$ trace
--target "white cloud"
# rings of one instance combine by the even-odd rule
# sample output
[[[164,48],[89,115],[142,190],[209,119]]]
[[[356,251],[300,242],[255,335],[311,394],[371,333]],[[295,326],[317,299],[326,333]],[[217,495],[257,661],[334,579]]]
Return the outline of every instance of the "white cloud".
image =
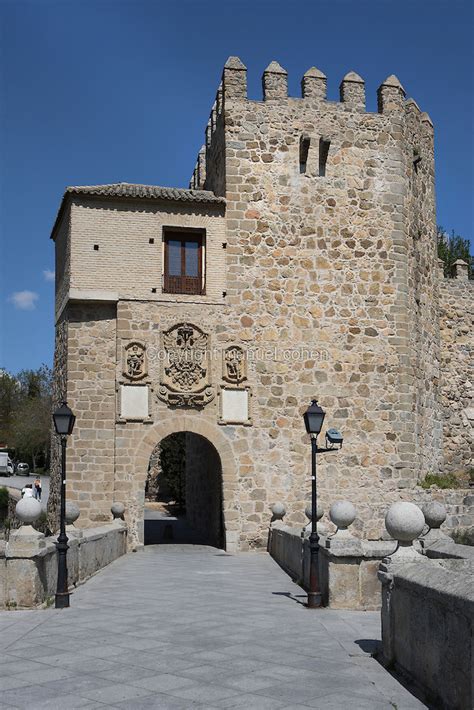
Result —
[[[37,293],[27,290],[18,292],[14,292],[8,299],[8,301],[14,304],[15,308],[22,310],[34,310],[36,306],[36,302],[39,297]]]
[[[43,270],[43,276],[46,281],[51,282],[55,280],[55,273],[53,270],[47,269],[45,270]]]

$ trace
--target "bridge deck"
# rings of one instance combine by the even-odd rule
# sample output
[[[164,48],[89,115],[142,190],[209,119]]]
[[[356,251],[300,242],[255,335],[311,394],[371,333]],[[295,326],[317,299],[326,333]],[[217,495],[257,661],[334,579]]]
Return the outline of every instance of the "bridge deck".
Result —
[[[369,655],[375,641],[380,638],[378,613],[308,610],[302,605],[304,595],[265,553],[250,553],[233,556],[212,548],[187,546],[151,546],[140,552],[121,558],[76,590],[71,599],[71,609],[59,611],[52,609],[0,613],[0,674],[1,708],[57,709],[91,708],[241,708],[256,709],[311,708],[365,710],[425,708]]]

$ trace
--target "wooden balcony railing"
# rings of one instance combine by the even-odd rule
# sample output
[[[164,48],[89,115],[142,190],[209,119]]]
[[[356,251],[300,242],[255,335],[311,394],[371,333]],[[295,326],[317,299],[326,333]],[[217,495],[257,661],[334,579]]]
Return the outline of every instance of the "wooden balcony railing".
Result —
[[[163,279],[163,292],[172,294],[203,295],[205,290],[201,277],[177,276],[173,276],[165,275]]]

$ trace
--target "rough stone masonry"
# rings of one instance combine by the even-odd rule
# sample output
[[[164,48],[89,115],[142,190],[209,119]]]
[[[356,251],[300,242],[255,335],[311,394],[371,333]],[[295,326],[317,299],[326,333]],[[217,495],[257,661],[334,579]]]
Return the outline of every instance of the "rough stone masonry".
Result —
[[[161,439],[179,430],[200,436],[219,468],[224,544],[228,550],[264,546],[272,503],[280,499],[287,506],[289,524],[302,524],[309,491],[309,449],[301,415],[314,396],[327,412],[326,423],[344,431],[344,449],[321,460],[319,479],[323,505],[348,497],[359,509],[355,529],[369,539],[381,536],[384,510],[393,499],[413,499],[418,481],[430,472],[472,466],[472,286],[458,264],[459,278],[447,284],[437,265],[432,122],[392,75],[378,87],[378,113],[366,112],[364,80],[352,71],[340,82],[340,102],[326,100],[326,76],[314,67],[303,76],[301,98],[288,97],[286,71],[275,61],[263,73],[263,101],[247,99],[246,67],[233,56],[226,63],[189,190],[123,183],[67,188],[52,233],[56,248],[56,399],[66,398],[78,418],[69,448],[68,496],[80,506],[82,525],[95,525],[107,518],[112,500],[125,502],[132,547],[143,541],[144,492],[150,455]]]

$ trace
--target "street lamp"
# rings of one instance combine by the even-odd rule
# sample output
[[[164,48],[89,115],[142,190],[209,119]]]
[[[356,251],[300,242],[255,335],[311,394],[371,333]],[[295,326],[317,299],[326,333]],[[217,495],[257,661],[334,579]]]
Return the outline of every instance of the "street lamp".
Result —
[[[317,400],[313,400],[304,414],[305,427],[311,438],[312,460],[312,493],[311,516],[311,532],[309,540],[310,546],[310,574],[307,604],[308,608],[317,608],[321,606],[321,595],[319,583],[319,570],[318,566],[319,550],[319,536],[317,532],[317,490],[316,467],[316,454],[335,450],[335,445],[342,447],[343,438],[339,431],[333,428],[329,429],[326,434],[326,446],[322,448],[317,446],[317,438],[321,431],[325,416],[324,410],[318,405]]]
[[[61,487],[60,510],[60,532],[57,543],[58,559],[58,565],[57,588],[55,598],[55,608],[64,608],[69,607],[68,574],[67,567],[67,550],[69,549],[65,526],[66,486],[66,454],[67,438],[73,431],[75,420],[75,416],[65,401],[53,414],[53,419],[56,432],[61,437]]]

